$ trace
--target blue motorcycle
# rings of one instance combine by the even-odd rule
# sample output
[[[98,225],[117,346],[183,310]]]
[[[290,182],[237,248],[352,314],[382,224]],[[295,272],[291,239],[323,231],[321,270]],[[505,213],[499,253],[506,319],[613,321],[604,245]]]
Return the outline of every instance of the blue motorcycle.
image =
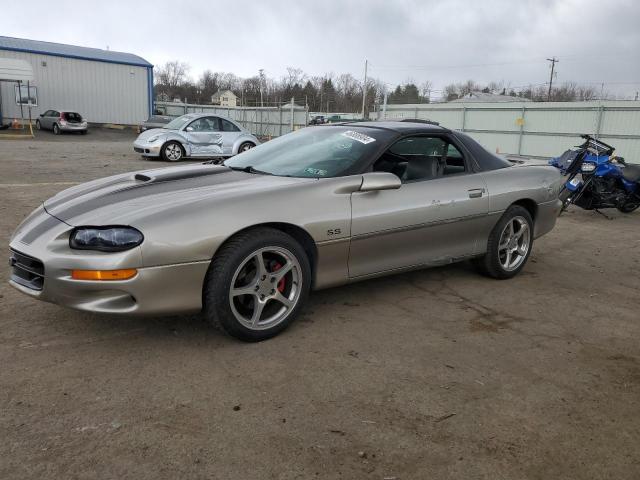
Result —
[[[607,208],[615,208],[624,213],[631,213],[640,206],[640,165],[626,163],[624,158],[613,155],[615,148],[588,135],[581,135],[585,142],[574,149],[568,150],[559,157],[552,158],[548,163],[560,170],[568,178],[560,192],[560,197],[563,202],[563,212],[571,203],[587,210],[597,210]]]

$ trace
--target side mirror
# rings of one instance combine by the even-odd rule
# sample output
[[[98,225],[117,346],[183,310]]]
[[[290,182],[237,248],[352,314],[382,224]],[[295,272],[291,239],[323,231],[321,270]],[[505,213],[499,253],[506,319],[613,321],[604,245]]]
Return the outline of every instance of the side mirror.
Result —
[[[194,128],[190,126],[189,126],[184,129],[188,132],[193,132],[194,130]]]
[[[365,192],[400,189],[401,185],[401,179],[392,173],[382,172],[373,172],[371,173],[367,173],[362,176],[363,181],[359,189],[360,192]]]
[[[44,117],[44,113],[42,113],[38,116],[43,117]]]

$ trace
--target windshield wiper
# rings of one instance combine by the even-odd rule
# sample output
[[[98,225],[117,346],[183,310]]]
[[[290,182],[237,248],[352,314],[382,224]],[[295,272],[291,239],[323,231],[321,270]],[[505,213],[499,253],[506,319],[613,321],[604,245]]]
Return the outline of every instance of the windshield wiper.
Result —
[[[258,174],[269,175],[273,175],[272,173],[256,169],[252,166],[239,167],[235,167],[224,165],[231,169],[237,171],[242,171],[246,173]]]

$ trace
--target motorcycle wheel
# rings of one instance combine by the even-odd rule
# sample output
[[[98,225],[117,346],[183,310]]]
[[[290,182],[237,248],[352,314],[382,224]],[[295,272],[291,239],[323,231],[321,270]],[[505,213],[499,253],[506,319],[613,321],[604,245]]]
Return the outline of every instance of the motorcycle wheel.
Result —
[[[640,207],[640,204],[626,203],[626,204],[616,207],[619,211],[626,214],[631,213]]]

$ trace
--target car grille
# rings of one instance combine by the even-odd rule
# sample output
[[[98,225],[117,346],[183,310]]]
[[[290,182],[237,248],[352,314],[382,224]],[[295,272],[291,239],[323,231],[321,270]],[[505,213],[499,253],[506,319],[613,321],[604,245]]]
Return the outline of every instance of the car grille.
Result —
[[[25,287],[35,290],[42,290],[44,282],[44,265],[40,260],[11,249],[10,252],[11,280]]]
[[[138,147],[134,147],[134,151],[138,153],[144,153],[144,149]]]

